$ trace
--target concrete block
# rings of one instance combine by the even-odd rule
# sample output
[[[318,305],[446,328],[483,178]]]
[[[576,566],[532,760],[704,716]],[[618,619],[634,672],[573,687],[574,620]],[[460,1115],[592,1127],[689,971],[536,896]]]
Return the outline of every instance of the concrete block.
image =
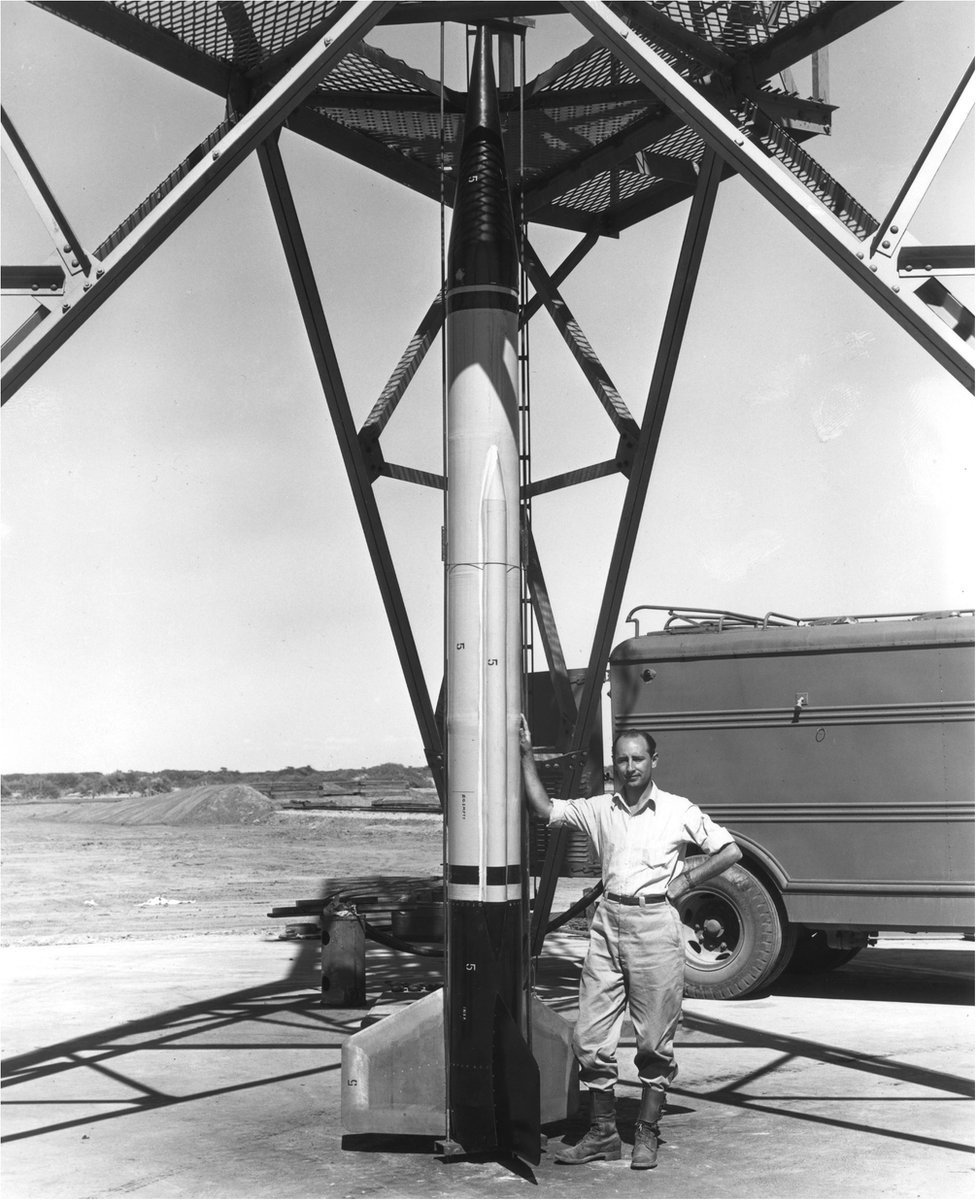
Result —
[[[352,1133],[389,1133],[446,1137],[445,1094],[445,1056],[442,989],[437,990],[349,1037],[342,1049],[341,1119],[343,1128]]]

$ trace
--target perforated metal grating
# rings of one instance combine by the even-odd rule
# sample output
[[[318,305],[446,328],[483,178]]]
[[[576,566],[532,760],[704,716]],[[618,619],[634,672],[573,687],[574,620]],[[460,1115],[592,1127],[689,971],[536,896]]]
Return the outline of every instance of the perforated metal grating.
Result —
[[[568,191],[553,202],[557,205],[580,209],[596,214],[606,211],[612,206],[623,208],[635,200],[649,197],[663,188],[673,189],[675,185],[645,168],[635,158],[626,161],[618,167],[602,173],[579,188]],[[697,166],[703,154],[703,143],[697,135],[686,127],[674,134],[659,140],[647,148],[649,153]]]
[[[517,94],[501,95],[506,153],[513,181],[523,189],[531,220],[580,229],[618,229],[690,194],[703,144],[596,38],[588,39]],[[331,70],[290,119],[297,132],[434,197],[440,194],[443,144],[445,195],[452,201],[454,161],[463,121],[464,96],[445,88],[442,124],[440,82],[367,43],[361,43]],[[177,3],[160,0],[117,0],[100,4],[39,4],[223,95],[237,75],[258,86],[275,78],[346,6],[333,2],[282,2]],[[665,0],[652,4],[621,2],[614,7],[665,61],[700,86],[718,63],[743,62],[760,47],[810,29],[826,15],[858,5],[796,0],[789,3],[694,3],[689,0]],[[870,227],[870,216],[824,181],[796,144],[811,132],[784,131],[766,116],[748,122],[756,144],[788,166],[822,201],[832,195],[832,209],[858,232]],[[493,5],[451,5],[452,19],[477,20]],[[128,228],[173,185],[166,180],[121,228]],[[730,75],[724,81],[730,111],[740,116],[749,97],[733,95]],[[818,129],[830,126],[828,108]],[[663,159],[672,159],[677,169],[667,170]]]
[[[821,0],[794,0],[784,3],[707,3],[674,0],[654,4],[654,8],[693,34],[733,55],[765,42],[776,33],[794,26],[825,6]]]
[[[254,69],[288,48],[297,40],[335,13],[339,6],[335,0],[315,3],[274,3],[246,2],[216,3],[119,0],[114,6],[157,30],[167,33],[204,54],[244,70]]]

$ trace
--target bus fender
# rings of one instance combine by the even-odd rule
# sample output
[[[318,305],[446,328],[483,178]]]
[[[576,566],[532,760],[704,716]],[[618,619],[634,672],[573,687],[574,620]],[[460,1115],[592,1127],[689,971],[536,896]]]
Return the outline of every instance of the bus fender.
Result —
[[[779,860],[753,839],[731,828],[729,830],[743,855],[741,865],[759,875],[762,881],[772,885],[781,898],[789,889],[789,881],[785,871]]]

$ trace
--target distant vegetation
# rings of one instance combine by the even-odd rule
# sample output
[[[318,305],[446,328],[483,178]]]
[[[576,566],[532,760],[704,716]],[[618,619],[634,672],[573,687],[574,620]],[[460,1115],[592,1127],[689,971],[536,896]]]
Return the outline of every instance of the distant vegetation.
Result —
[[[57,799],[72,796],[91,797],[122,794],[147,796],[166,793],[205,784],[230,783],[247,784],[264,793],[301,790],[315,793],[321,784],[363,784],[368,790],[371,786],[396,784],[400,788],[431,788],[433,784],[429,769],[385,763],[374,767],[320,771],[309,765],[262,772],[243,772],[225,769],[214,771],[168,769],[157,772],[130,771],[32,774],[28,773],[11,773],[4,776],[0,788],[3,799]]]

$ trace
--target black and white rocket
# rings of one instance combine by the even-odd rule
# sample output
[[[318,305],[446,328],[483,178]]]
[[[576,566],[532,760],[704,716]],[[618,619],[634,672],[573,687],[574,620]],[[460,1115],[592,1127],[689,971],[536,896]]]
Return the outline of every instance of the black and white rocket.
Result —
[[[518,394],[518,264],[516,236],[492,63],[490,35],[481,28],[475,45],[447,265],[446,298],[447,379],[446,674],[448,977],[448,1095],[452,1137],[468,1152],[501,1148],[538,1162],[539,1071],[525,1041],[522,827],[519,740],[522,660],[519,501]]]
[[[538,1163],[541,1149],[540,1124],[570,1116],[579,1101],[570,1025],[533,995],[528,1001],[524,978],[528,963],[519,743],[522,655],[519,496],[518,393],[518,250],[488,32],[477,34],[459,162],[446,282],[447,421],[446,590],[446,987],[352,1035],[343,1046],[343,1127],[353,1132],[445,1134],[451,1153],[492,1153]]]

